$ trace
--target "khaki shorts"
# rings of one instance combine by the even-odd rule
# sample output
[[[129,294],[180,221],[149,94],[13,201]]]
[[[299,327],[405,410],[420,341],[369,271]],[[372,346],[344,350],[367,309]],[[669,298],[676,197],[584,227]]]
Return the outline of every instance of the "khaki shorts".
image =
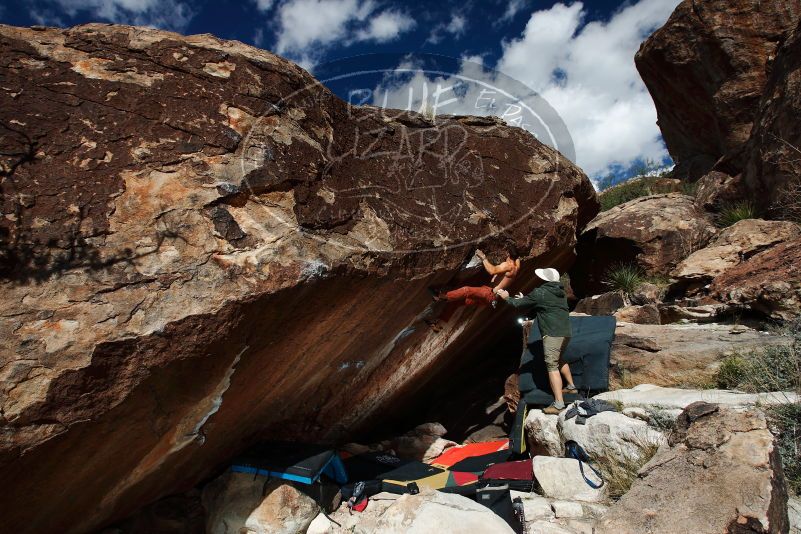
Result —
[[[544,358],[547,370],[550,372],[559,370],[559,363],[566,347],[570,340],[570,337],[563,337],[543,336],[543,342]]]

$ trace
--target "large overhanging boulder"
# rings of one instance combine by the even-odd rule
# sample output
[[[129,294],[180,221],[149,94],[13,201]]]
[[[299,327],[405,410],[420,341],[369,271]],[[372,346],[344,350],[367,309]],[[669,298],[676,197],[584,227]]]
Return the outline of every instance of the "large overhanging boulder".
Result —
[[[776,54],[777,45],[801,18],[801,4],[796,1],[776,0],[684,0],[678,6],[665,25],[643,43],[635,58],[636,66],[654,100],[663,137],[677,166],[678,175],[699,179],[723,156],[736,154],[749,138],[768,77],[769,66]]]
[[[343,439],[409,397],[436,371],[490,345],[502,324],[512,324],[509,312],[471,309],[436,333],[419,319],[430,301],[426,287],[451,281],[479,243],[496,256],[505,240],[512,240],[526,256],[520,289],[530,285],[533,265],[569,266],[577,230],[597,213],[598,203],[589,180],[578,168],[526,132],[490,118],[446,117],[431,119],[412,113],[348,107],[298,66],[264,51],[205,35],[186,37],[151,29],[91,24],[67,30],[0,27],[2,159],[2,297],[0,309],[0,476],[6,489],[0,499],[4,528],[13,531],[86,531],[120,517],[164,494],[188,489],[258,437],[319,441]]]

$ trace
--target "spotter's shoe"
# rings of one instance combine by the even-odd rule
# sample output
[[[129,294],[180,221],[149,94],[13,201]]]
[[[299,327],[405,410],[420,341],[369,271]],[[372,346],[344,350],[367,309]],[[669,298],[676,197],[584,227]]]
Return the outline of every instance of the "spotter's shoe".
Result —
[[[543,413],[546,414],[553,415],[557,415],[566,408],[562,407],[564,408],[558,408],[553,404],[552,404],[547,407],[543,409]]]

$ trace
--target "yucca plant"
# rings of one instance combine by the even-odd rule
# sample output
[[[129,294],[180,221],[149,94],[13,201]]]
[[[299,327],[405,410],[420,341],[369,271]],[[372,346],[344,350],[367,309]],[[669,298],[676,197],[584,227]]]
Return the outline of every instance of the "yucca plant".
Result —
[[[723,228],[731,226],[739,221],[747,219],[753,219],[757,217],[757,211],[754,205],[749,201],[740,201],[738,202],[724,205],[719,213],[718,212],[716,223]]]
[[[626,294],[632,294],[636,292],[642,284],[646,282],[646,276],[643,270],[636,265],[630,264],[622,264],[611,267],[606,273],[603,282],[611,291],[620,291]]]

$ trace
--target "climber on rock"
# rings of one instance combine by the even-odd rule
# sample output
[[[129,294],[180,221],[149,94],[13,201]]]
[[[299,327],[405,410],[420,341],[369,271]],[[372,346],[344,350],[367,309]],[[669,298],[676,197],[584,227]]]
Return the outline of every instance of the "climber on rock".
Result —
[[[552,391],[555,399],[553,403],[542,411],[547,414],[557,414],[565,408],[563,393],[577,393],[569,366],[563,360],[563,356],[572,334],[565,290],[558,271],[552,268],[535,269],[535,274],[546,282],[525,296],[520,293],[512,298],[505,289],[497,289],[495,293],[508,304],[521,311],[532,311],[536,313],[536,318],[542,337],[544,358]],[[563,391],[562,375],[567,384]]]
[[[447,323],[458,308],[464,305],[495,306],[497,298],[494,291],[506,289],[512,284],[520,269],[520,262],[519,255],[514,245],[509,244],[505,247],[506,259],[497,266],[489,261],[483,251],[477,249],[476,254],[482,261],[484,268],[492,277],[490,282],[494,287],[488,285],[480,286],[466,286],[446,292],[431,291],[435,301],[447,301],[447,305],[437,320],[431,323],[432,327],[439,328],[439,323]]]

